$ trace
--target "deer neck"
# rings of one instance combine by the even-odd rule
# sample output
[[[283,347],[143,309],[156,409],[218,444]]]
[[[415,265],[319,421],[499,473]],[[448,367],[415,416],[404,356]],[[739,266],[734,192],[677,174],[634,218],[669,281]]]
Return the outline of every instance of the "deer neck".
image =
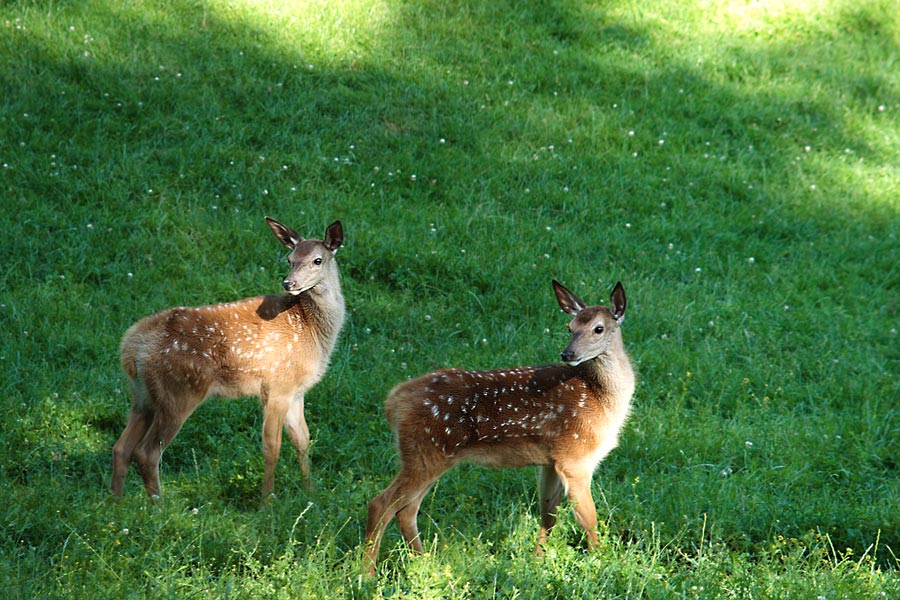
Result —
[[[635,384],[634,373],[620,336],[616,336],[608,350],[595,358],[579,365],[582,375],[586,382],[597,390],[598,394],[602,401],[612,407],[619,406],[627,408],[634,390]]]
[[[331,274],[315,286],[297,297],[297,304],[310,322],[311,327],[319,341],[323,346],[326,354],[330,353],[335,343],[345,317],[345,304],[337,272]]]

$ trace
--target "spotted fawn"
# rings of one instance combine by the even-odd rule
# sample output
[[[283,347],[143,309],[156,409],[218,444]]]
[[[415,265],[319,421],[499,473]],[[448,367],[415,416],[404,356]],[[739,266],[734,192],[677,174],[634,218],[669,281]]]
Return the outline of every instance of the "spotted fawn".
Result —
[[[209,397],[259,396],[264,411],[262,441],[264,459],[263,501],[272,493],[284,425],[296,450],[305,481],[309,482],[309,432],[304,413],[304,394],[318,382],[325,373],[346,313],[335,254],[343,242],[343,229],[339,220],[328,226],[323,240],[303,239],[293,230],[266,216],[268,225],[281,243],[292,250],[289,255],[290,272],[282,283],[285,293],[208,306],[170,308],[140,320],[125,332],[120,349],[121,364],[131,383],[132,404],[128,424],[113,448],[112,494],[121,498],[126,475],[133,458],[150,498],[160,497],[159,467],[161,455],[194,410]]]
[[[555,280],[552,284],[561,309],[573,317],[568,326],[572,337],[560,357],[565,364],[486,371],[441,370],[398,384],[385,400],[386,415],[396,440],[401,468],[392,483],[368,505],[365,560],[369,574],[374,574],[380,545],[386,527],[395,515],[404,539],[416,553],[423,550],[417,527],[417,515],[422,499],[439,476],[458,463],[469,462],[491,467],[541,466],[540,489],[541,525],[536,550],[539,554],[555,521],[563,490],[573,505],[575,517],[586,533],[589,549],[597,546],[596,513],[590,489],[592,474],[599,463],[617,444],[618,435],[628,415],[636,378],[623,344],[620,326],[625,316],[626,298],[621,282],[612,291],[610,307],[589,306]]]

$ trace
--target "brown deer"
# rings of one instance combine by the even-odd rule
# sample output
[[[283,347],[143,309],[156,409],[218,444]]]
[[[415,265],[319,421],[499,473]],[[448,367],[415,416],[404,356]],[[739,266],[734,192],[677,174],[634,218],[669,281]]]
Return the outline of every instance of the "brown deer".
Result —
[[[120,349],[121,365],[131,382],[132,404],[128,424],[113,448],[112,494],[122,497],[125,478],[133,457],[151,500],[160,496],[159,466],[161,455],[194,410],[208,397],[259,396],[264,410],[262,441],[264,460],[263,502],[274,490],[274,475],[285,425],[298,456],[305,483],[309,481],[309,431],[304,415],[304,394],[318,382],[325,373],[346,313],[335,254],[344,241],[342,225],[339,220],[328,226],[323,240],[303,239],[293,230],[266,216],[269,227],[281,243],[292,250],[287,258],[291,269],[282,284],[286,294],[264,296],[211,306],[170,308],[140,320],[125,332]]]
[[[610,307],[589,306],[555,280],[552,284],[561,309],[574,317],[569,326],[572,338],[560,357],[567,364],[487,371],[441,370],[398,384],[385,400],[386,415],[396,439],[401,470],[387,489],[368,504],[365,561],[369,574],[374,574],[381,540],[388,524],[396,514],[402,536],[415,552],[423,551],[417,528],[417,515],[422,499],[439,476],[459,462],[471,462],[490,467],[541,466],[540,489],[541,526],[535,551],[539,554],[554,523],[564,489],[574,506],[575,519],[586,532],[589,549],[597,546],[596,514],[590,488],[592,475],[597,465],[617,444],[618,435],[628,415],[636,379],[622,340],[620,326],[625,315],[626,299],[621,282],[612,291]]]

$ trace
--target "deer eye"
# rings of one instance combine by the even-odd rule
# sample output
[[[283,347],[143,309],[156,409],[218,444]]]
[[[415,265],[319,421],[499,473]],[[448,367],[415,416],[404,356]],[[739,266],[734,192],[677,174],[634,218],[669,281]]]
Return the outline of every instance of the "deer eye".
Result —
[[[603,333],[605,329],[604,328],[602,325],[599,325],[594,328],[594,333],[599,335]]]
[[[318,266],[322,264],[323,260],[321,257],[318,257],[313,260],[314,264]]]

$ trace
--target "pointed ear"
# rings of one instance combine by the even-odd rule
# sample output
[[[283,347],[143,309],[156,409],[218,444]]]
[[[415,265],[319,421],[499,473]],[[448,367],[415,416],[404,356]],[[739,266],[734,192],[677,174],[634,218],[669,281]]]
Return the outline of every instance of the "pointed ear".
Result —
[[[616,321],[620,323],[623,321],[626,309],[626,298],[624,289],[621,282],[617,282],[610,299],[612,313]]]
[[[325,247],[332,251],[334,253],[343,243],[343,230],[341,222],[338,220],[328,226],[325,234],[324,243]]]
[[[283,245],[289,248],[293,249],[303,238],[290,228],[266,216],[265,219],[274,234]]]
[[[585,303],[556,280],[552,280],[553,289],[560,307],[564,312],[572,316],[575,316],[586,307]]]

